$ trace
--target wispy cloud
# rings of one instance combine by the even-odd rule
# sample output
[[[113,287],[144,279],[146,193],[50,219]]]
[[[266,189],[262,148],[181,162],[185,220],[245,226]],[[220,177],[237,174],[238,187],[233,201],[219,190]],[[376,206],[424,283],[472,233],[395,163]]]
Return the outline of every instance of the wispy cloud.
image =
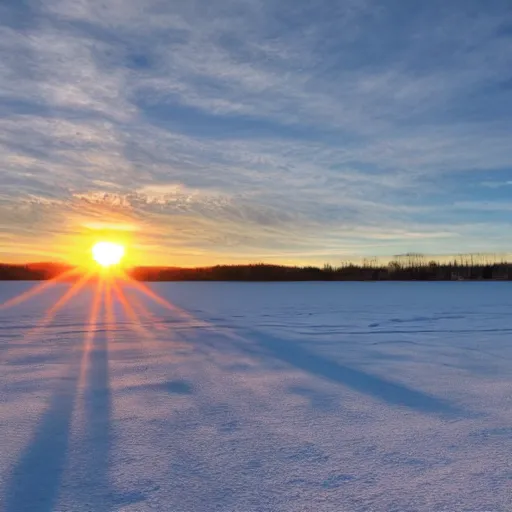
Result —
[[[482,186],[490,188],[500,188],[505,187],[512,186],[512,180],[507,180],[509,181],[485,181],[481,183]]]
[[[38,4],[6,0],[0,10],[0,108],[0,225],[11,237],[0,240],[4,253],[19,255],[22,234],[59,237],[61,243],[87,225],[145,226],[135,230],[133,243],[149,247],[162,260],[171,253],[199,262],[270,257],[301,261],[336,260],[347,255],[391,254],[415,250],[438,252],[478,249],[485,239],[490,251],[511,249],[493,229],[511,228],[504,194],[512,179],[511,117],[512,111],[512,13],[506,0],[493,2],[484,8],[470,2],[431,2],[420,10],[406,2],[384,3],[370,0],[322,0],[318,2],[257,0],[206,2],[51,0]]]

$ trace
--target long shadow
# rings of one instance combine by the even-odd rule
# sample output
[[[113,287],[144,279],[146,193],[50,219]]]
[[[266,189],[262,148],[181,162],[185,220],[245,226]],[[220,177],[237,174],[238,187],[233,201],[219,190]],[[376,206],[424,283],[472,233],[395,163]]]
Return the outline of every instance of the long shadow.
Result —
[[[109,455],[111,451],[111,394],[109,376],[109,356],[108,345],[111,325],[106,328],[96,331],[88,357],[83,394],[84,426],[82,425],[83,435],[78,446],[76,455],[80,464],[80,484],[77,488],[74,498],[76,502],[85,503],[95,511],[102,512],[111,510],[109,503],[110,492],[109,479]]]
[[[66,466],[71,424],[79,377],[79,359],[69,375],[62,377],[46,411],[40,421],[32,440],[18,461],[12,472],[6,487],[6,497],[4,512],[52,512],[57,499],[63,472]]]
[[[210,348],[225,350],[227,344],[235,347],[250,357],[264,358],[265,352],[277,359],[311,374],[327,379],[392,405],[406,407],[422,413],[451,417],[458,416],[467,416],[468,412],[448,401],[408,387],[402,384],[367,373],[336,362],[310,351],[302,346],[299,342],[293,343],[275,337],[269,334],[249,329],[241,329],[242,336],[235,333],[235,337],[228,334],[220,345],[211,340],[207,343]],[[211,328],[224,338],[221,331],[213,324],[209,324]],[[204,339],[201,339],[200,345],[204,345]],[[230,343],[224,343],[230,338]]]
[[[460,408],[447,401],[413,389],[406,386],[338,363],[308,350],[298,343],[293,343],[277,338],[265,333],[247,331],[249,335],[249,339],[277,359],[282,361],[308,373],[327,379],[390,404],[406,407],[423,413],[436,414],[443,416],[459,416],[465,413]]]

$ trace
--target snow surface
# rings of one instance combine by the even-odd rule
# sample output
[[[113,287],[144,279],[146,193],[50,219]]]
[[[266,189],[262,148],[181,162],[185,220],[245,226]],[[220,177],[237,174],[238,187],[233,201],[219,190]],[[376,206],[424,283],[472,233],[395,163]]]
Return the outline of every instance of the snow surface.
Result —
[[[103,303],[93,335],[86,335],[93,294],[92,284],[72,299],[47,326],[36,328],[44,312],[70,287],[62,284],[23,304],[0,312],[0,510],[4,512],[208,511],[243,512],[291,511],[504,512],[512,510],[512,288],[510,283],[461,283],[305,283],[271,284],[215,283],[157,283],[150,287],[179,308],[173,312],[124,286],[129,302],[140,314],[140,324],[116,302],[111,316]],[[0,283],[0,303],[31,287],[33,283]]]

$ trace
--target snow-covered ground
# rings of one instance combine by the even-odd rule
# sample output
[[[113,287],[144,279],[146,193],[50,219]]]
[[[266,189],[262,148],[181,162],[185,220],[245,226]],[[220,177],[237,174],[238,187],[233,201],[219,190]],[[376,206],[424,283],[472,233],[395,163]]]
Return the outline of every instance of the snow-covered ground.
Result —
[[[177,307],[173,311],[123,285],[130,306],[126,312],[118,299],[112,309],[101,303],[96,324],[90,322],[94,286],[88,285],[48,323],[40,322],[45,310],[70,288],[60,284],[38,297],[0,313],[0,511],[5,512],[158,511],[289,512],[415,512],[509,512],[512,508],[512,291],[511,283],[301,283],[279,284],[206,283],[157,283],[150,287]],[[32,283],[0,283],[0,303],[31,287]]]

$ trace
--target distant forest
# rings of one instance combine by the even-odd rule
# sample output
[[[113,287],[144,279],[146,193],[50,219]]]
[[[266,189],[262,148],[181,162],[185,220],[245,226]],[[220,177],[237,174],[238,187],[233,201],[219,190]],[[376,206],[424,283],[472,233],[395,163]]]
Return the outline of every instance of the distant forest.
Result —
[[[441,262],[429,260],[422,254],[406,254],[394,257],[388,264],[381,264],[375,259],[365,259],[361,264],[344,263],[337,267],[327,264],[322,267],[306,266],[285,266],[260,263],[243,265],[222,265],[210,267],[194,268],[159,267],[138,267],[125,271],[135,279],[142,281],[252,281],[256,282],[273,281],[447,281],[478,280],[512,280],[512,263],[496,256],[490,255],[474,254],[457,256],[451,262]],[[46,280],[56,277],[71,268],[65,265],[49,263],[18,265],[0,264],[0,280]]]

